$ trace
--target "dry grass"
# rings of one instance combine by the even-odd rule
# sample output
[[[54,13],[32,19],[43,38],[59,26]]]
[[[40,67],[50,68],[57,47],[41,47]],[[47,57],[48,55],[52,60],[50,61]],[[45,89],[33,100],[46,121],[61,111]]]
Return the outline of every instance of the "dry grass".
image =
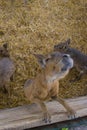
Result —
[[[7,95],[3,94],[1,90],[0,95],[0,108],[12,107],[25,104],[25,103],[29,103],[25,99],[22,87],[26,79],[33,77],[35,77],[36,73],[40,70],[37,63],[35,59],[30,53],[31,52],[44,54],[53,50],[53,46],[61,41],[63,41],[67,39],[67,38],[71,38],[72,44],[72,46],[79,49],[85,53],[87,54],[87,43],[86,45],[87,35],[86,28],[87,24],[86,13],[87,5],[86,0],[29,0],[27,5],[23,5],[23,0],[19,0],[21,2],[19,3],[18,4],[18,0],[15,0],[15,4],[12,8],[9,1],[11,0],[0,0],[0,45],[1,45],[5,42],[9,42],[9,50],[11,54],[11,58],[14,60],[16,67],[16,72],[14,80],[15,81],[11,83],[12,85],[12,92],[11,97],[12,98],[8,99]],[[76,70],[74,70],[70,72],[70,73],[65,79],[60,82],[60,95],[65,98],[70,97],[74,97],[83,95],[87,95],[87,76],[84,76],[79,82],[71,83],[68,81],[71,79],[77,74]]]

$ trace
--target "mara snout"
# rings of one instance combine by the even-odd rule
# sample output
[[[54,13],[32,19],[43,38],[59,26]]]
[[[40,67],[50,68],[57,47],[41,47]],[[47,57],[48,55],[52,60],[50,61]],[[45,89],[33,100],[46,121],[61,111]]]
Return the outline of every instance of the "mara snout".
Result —
[[[34,55],[37,59],[38,62],[41,67],[41,72],[37,74],[37,76],[33,79],[29,79],[25,82],[24,89],[25,95],[27,98],[31,103],[35,103],[39,104],[43,112],[43,119],[45,122],[49,122],[51,121],[51,117],[47,109],[45,103],[44,105],[44,101],[49,100],[50,98],[59,102],[65,107],[70,117],[74,117],[75,116],[75,112],[74,111],[63,99],[58,96],[59,90],[59,80],[63,78],[67,75],[69,71],[73,66],[73,62],[72,58],[68,55],[66,54],[62,54],[58,52],[53,52],[53,53],[46,55],[34,54]]]

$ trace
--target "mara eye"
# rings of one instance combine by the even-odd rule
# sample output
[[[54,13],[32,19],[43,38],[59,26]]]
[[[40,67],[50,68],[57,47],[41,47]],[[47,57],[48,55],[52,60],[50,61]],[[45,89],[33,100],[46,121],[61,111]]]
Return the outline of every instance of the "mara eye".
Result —
[[[4,50],[0,50],[1,54],[3,51]]]
[[[62,49],[61,45],[59,48],[60,49]]]
[[[55,68],[57,67],[53,66],[53,70],[55,70]]]
[[[46,61],[47,62],[51,59],[49,58],[47,58]]]

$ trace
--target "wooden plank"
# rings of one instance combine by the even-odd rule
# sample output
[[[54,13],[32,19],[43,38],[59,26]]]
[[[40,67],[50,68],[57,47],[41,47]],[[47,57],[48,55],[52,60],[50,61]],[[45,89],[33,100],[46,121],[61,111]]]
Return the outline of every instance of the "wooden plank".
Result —
[[[42,120],[42,113],[40,107],[35,104],[31,104],[33,105],[27,105],[23,106],[10,109],[8,109],[0,110],[0,130],[21,130],[27,128],[31,128],[35,127],[42,126],[49,124],[50,123],[44,123]],[[46,103],[48,110],[50,113],[52,117],[52,120],[50,124],[63,121],[70,120],[67,116],[67,113],[65,109],[62,105],[57,102],[53,101]],[[78,117],[82,117],[87,116],[87,96],[83,97],[79,97],[74,99],[68,99],[66,100],[70,105],[72,108],[76,110],[77,116]]]
[[[49,125],[41,126],[34,128],[31,129],[34,130],[39,130],[37,129],[42,130],[61,130],[59,129],[64,130],[62,129],[66,130],[63,128],[66,128],[68,130],[87,130],[87,115],[86,117],[76,118],[78,119],[66,121],[54,123]],[[84,129],[81,129],[82,128]]]

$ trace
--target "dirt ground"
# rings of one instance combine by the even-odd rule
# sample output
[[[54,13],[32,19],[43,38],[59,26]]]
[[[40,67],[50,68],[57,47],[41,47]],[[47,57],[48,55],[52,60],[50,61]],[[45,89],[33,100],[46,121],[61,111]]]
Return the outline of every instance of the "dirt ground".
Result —
[[[9,46],[9,49],[11,57],[15,64],[16,68],[16,72],[14,76],[14,80],[11,84],[11,96],[9,100],[8,95],[4,94],[0,88],[0,108],[4,108],[17,106],[22,105],[28,103],[24,95],[23,88],[24,83],[28,78],[35,77],[37,73],[41,71],[34,56],[31,55],[31,52],[36,53],[45,54],[53,51],[53,46],[56,44],[69,38],[71,39],[71,46],[80,50],[84,53],[87,54],[87,28],[86,30],[87,24],[87,1],[85,0],[28,0],[27,4],[24,4],[23,0],[15,0],[14,4],[12,6],[10,0],[0,0],[0,46],[4,43],[8,42]],[[64,98],[79,97],[77,96],[87,95],[87,75],[83,76],[83,78],[79,81],[71,83],[70,80],[75,77],[79,73],[74,69],[73,69],[66,78],[60,81],[60,96]]]

